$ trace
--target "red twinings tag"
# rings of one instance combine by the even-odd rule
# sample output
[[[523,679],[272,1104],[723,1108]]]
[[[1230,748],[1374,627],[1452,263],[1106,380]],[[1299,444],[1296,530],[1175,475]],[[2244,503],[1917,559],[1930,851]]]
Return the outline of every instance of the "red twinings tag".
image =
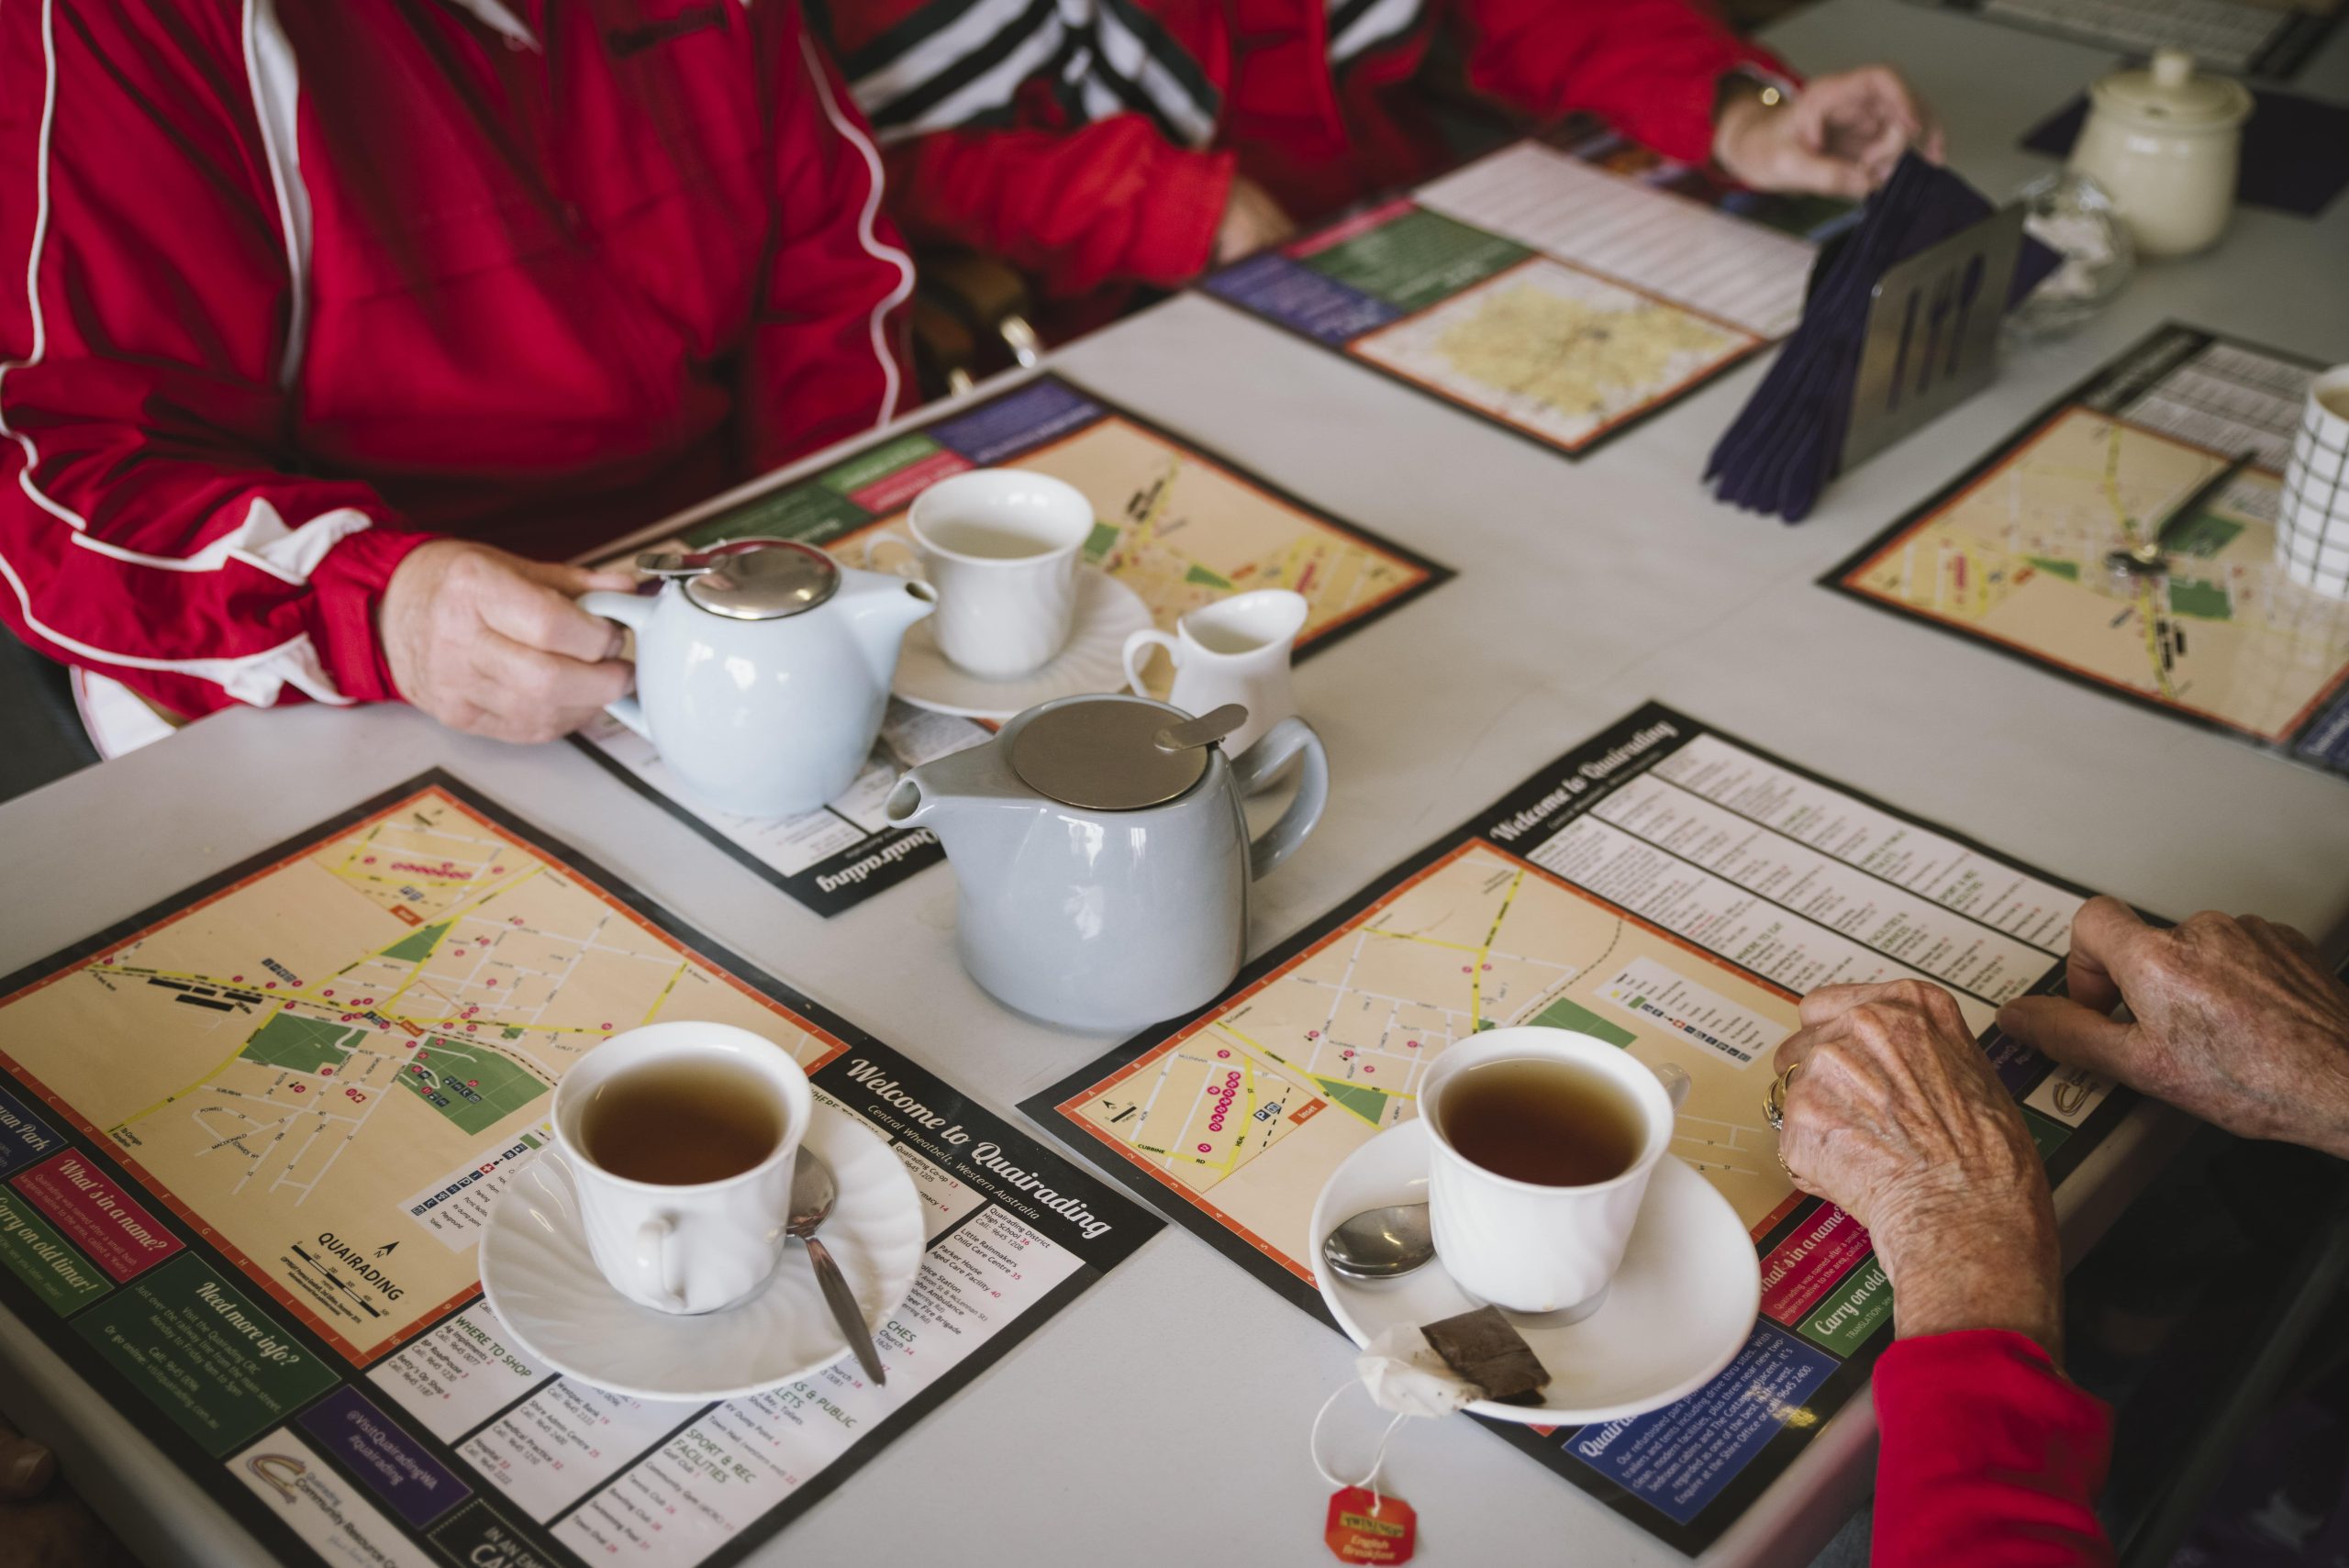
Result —
[[[1416,1519],[1412,1507],[1393,1494],[1378,1495],[1358,1486],[1342,1488],[1331,1495],[1325,1539],[1333,1553],[1343,1562],[1365,1564],[1403,1564],[1412,1557],[1416,1537]]]

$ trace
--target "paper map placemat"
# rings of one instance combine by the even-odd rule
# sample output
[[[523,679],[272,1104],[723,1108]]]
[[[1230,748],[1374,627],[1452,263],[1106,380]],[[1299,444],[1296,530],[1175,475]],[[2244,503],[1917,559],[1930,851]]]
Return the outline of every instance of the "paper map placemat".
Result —
[[[1931,7],[1969,13],[2012,27],[2107,48],[2141,59],[2162,48],[2178,48],[2194,56],[2199,67],[2240,74],[2288,77],[2297,71],[2338,20],[2339,0],[1914,0]]]
[[[284,1562],[413,1568],[629,1563],[674,1568],[732,1562],[820,1497],[1157,1231],[1160,1221],[933,1075],[736,959],[445,775],[425,775],[0,984],[0,1301]],[[545,1140],[551,1087],[576,1057],[615,1031],[675,1018],[719,1021],[756,1030],[793,1051],[823,1099],[889,1139],[923,1195],[929,1258],[907,1301],[875,1334],[891,1378],[875,1388],[849,1363],[767,1395],[715,1405],[649,1402],[607,1394],[536,1365],[478,1295],[474,1245],[492,1200]]]
[[[1821,581],[1882,608],[1926,620],[2099,689],[2336,772],[2349,772],[2349,605],[2299,589],[2274,565],[2275,521],[2282,473],[2316,364],[2175,323],[2158,329],[2035,417],[2000,447]],[[2170,554],[2166,574],[2132,577],[2109,569],[2107,555],[2158,528]],[[2249,451],[2253,461],[2215,494],[2166,524],[2235,458]]]
[[[1559,145],[1522,141],[1338,226],[1242,260],[1202,283],[1211,295],[1570,456],[1576,456],[1787,334],[1798,320],[1816,240],[1849,213],[1843,204],[1754,197],[1600,132],[1572,132]]]
[[[1082,557],[1138,593],[1164,630],[1189,610],[1239,591],[1280,586],[1304,594],[1311,607],[1295,655],[1303,660],[1453,575],[1450,570],[1330,516],[1230,462],[1060,378],[1046,375],[858,452],[821,473],[755,496],[670,534],[662,548],[703,548],[732,538],[777,536],[823,547],[851,566],[862,565],[867,541],[900,520],[914,497],[935,480],[975,467],[1015,466],[1050,473],[1074,484],[1095,504],[1097,522]],[[648,741],[606,717],[573,740],[601,764],[809,908],[829,917],[943,859],[933,833],[888,827],[883,806],[902,772],[986,739],[987,726],[892,701],[869,763],[843,797],[805,816],[761,822],[696,806],[676,784]],[[659,541],[647,539],[601,562],[622,565]]]
[[[1762,1108],[1771,1051],[1796,1028],[1798,997],[1820,984],[1924,976],[1953,990],[2060,1181],[2126,1112],[2125,1094],[2049,1063],[1994,1032],[1995,1012],[2009,998],[2060,984],[2071,918],[2087,894],[1808,773],[1653,704],[1552,764],[1252,966],[1228,996],[1177,1026],[1151,1030],[1023,1105],[1260,1278],[1327,1322],[1306,1252],[1312,1203],[1339,1163],[1382,1129],[1416,1116],[1416,1088],[1445,1047],[1486,1028],[1534,1024],[1580,1030],[1691,1074],[1672,1148],[1726,1195],[1756,1238],[1765,1290],[1754,1333],[1731,1366],[1698,1394],[1651,1415],[1570,1430],[1494,1424],[1501,1435],[1675,1548],[1692,1554],[1709,1545],[1859,1387],[1890,1333],[1890,1293],[1863,1230],[1842,1212],[1797,1192],[1777,1164]]]

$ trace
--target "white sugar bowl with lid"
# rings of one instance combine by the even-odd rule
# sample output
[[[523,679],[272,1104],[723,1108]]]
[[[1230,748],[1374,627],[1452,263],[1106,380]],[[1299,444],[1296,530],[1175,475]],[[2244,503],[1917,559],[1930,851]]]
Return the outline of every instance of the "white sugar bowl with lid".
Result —
[[[2223,234],[2232,213],[2239,168],[2243,126],[2254,108],[2253,95],[2243,84],[2226,77],[2196,72],[2192,58],[2182,50],[2160,50],[2146,69],[2119,72],[2099,80],[2091,88],[2091,109],[2071,155],[2070,168],[2094,178],[2110,196],[2142,254],[2176,257],[2206,249]]]
[[[697,798],[722,810],[757,818],[812,811],[844,792],[862,770],[879,732],[905,632],[936,608],[936,595],[926,584],[842,567],[818,549],[787,540],[742,540],[698,553],[640,555],[637,570],[664,582],[657,598],[603,591],[582,595],[581,608],[628,626],[635,636],[636,695],[610,705],[607,712],[654,743],[664,763]]]

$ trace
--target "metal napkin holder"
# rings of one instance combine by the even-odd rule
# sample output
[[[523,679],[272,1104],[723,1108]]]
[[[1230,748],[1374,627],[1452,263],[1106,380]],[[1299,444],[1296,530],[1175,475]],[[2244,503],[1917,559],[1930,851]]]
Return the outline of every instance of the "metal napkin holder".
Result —
[[[1996,376],[1998,339],[2021,252],[2024,210],[2019,202],[1891,266],[1873,286],[1851,413],[1836,473],[1846,473],[1977,392]]]

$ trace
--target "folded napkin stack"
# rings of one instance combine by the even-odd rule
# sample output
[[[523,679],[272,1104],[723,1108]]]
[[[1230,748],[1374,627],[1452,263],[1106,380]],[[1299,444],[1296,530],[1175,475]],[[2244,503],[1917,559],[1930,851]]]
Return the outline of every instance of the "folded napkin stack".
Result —
[[[1875,285],[1892,266],[1992,215],[1992,204],[1959,176],[1911,152],[1867,203],[1858,223],[1823,249],[1813,269],[1803,316],[1759,388],[1712,452],[1705,475],[1722,500],[1795,522],[1806,517],[1841,464]],[[2009,309],[2031,292],[2061,261],[2054,251],[2026,235],[2007,303]]]

